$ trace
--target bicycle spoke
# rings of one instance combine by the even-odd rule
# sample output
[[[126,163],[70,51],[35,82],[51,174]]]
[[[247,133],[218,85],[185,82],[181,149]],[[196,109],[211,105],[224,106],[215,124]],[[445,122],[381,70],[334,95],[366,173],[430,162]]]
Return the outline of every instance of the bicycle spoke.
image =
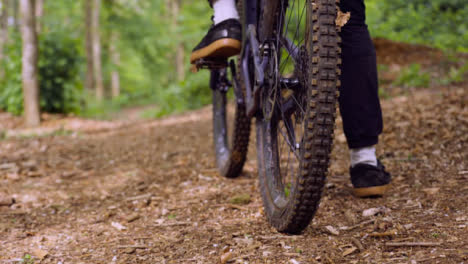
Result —
[[[283,45],[295,62],[296,63],[298,63],[299,57],[299,50],[298,46],[294,44],[295,43],[286,36],[283,36],[281,39],[280,43]]]
[[[301,14],[299,17],[299,4],[297,5],[298,17],[299,18],[297,22],[296,28],[293,37],[292,41],[294,44],[294,41],[298,35],[300,26],[301,26],[302,19],[306,9],[306,5],[307,1],[305,1],[304,8],[303,6]],[[288,55],[285,61],[283,61],[280,65],[280,72],[283,72],[284,68],[286,67],[287,63],[289,60],[291,53],[288,53]],[[288,20],[288,24],[286,27],[285,34],[284,32],[283,37],[288,37],[287,33],[289,28],[289,22]],[[295,46],[300,47],[300,45],[304,39],[303,37],[300,42]],[[291,13],[295,12],[293,10],[290,14],[290,19],[291,17]]]

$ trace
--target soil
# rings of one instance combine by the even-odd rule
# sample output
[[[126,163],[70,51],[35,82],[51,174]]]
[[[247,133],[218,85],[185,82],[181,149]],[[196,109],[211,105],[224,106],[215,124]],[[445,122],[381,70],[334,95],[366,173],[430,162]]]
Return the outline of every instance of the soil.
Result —
[[[211,107],[158,120],[94,121],[71,118],[50,119],[38,130],[21,129],[14,118],[2,113],[1,120],[14,120],[3,126],[5,139],[0,141],[0,263],[466,263],[468,259],[468,95],[466,85],[410,91],[382,101],[385,125],[377,153],[393,177],[391,189],[384,198],[360,199],[353,196],[349,179],[349,156],[339,118],[331,165],[321,204],[317,214],[303,234],[294,236],[280,234],[270,227],[265,218],[258,189],[254,134],[252,134],[248,160],[241,176],[236,179],[226,179],[219,176],[214,164],[211,124]]]

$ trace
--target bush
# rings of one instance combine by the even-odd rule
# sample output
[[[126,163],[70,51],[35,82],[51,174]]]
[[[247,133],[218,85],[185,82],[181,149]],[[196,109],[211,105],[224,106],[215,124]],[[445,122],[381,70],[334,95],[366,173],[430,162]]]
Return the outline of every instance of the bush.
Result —
[[[23,109],[23,102],[21,82],[21,46],[17,44],[20,40],[18,35],[14,34],[9,45],[6,45],[5,48],[6,55],[1,63],[1,67],[3,68],[4,78],[0,80],[0,108],[13,114],[18,115],[22,113]]]
[[[79,54],[77,41],[71,38],[66,34],[62,32],[45,33],[39,40],[39,59],[38,63],[40,95],[40,106],[42,111],[57,113],[77,113],[80,109],[80,96],[82,88],[79,79],[79,63],[81,59]],[[4,69],[5,77],[0,82],[0,108],[17,115],[21,114],[23,110],[23,99],[22,94],[21,71],[22,66],[21,59],[21,40],[17,34],[13,34],[12,42],[6,47],[6,59],[1,63]]]
[[[160,90],[155,100],[159,108],[155,117],[160,117],[175,112],[181,112],[185,110],[190,110],[198,108],[211,103],[211,90],[209,86],[209,82],[207,80],[209,75],[209,71],[203,71],[196,74],[189,75],[183,82],[172,84],[167,88]]]
[[[468,5],[466,5],[466,0],[394,0],[390,1],[370,0],[366,1],[368,22],[371,33],[374,37],[381,37],[398,41],[430,45],[445,50],[452,50],[460,52],[468,52],[468,19]]]
[[[398,78],[395,82],[396,85],[406,87],[415,87],[426,88],[430,85],[431,79],[430,75],[429,73],[421,72],[421,66],[418,64],[413,64],[408,67],[402,70]]]
[[[45,35],[45,38],[40,40],[40,49],[39,70],[41,101],[41,110],[52,113],[77,113],[80,109],[80,101],[82,85],[79,79],[79,65],[81,58],[78,52],[78,44],[76,40],[68,37],[65,34],[53,32]]]

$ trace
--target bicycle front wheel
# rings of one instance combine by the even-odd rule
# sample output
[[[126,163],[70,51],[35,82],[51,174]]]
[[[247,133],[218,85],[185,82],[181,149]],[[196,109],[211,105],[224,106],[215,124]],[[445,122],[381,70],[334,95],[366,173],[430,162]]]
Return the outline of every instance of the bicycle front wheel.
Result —
[[[260,0],[262,9],[259,27],[260,41],[270,54],[268,69],[268,83],[260,97],[261,110],[257,118],[257,148],[259,167],[259,176],[261,192],[266,214],[269,221],[278,231],[288,233],[299,233],[309,224],[318,207],[329,164],[329,158],[332,146],[340,72],[338,68],[340,50],[338,46],[339,41],[335,24],[337,9],[335,0],[300,0],[278,1],[275,7],[267,0]]]

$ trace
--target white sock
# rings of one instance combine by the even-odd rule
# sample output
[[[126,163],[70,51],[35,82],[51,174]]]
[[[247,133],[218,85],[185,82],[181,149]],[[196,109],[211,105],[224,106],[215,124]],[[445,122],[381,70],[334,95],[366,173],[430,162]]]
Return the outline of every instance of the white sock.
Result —
[[[370,165],[377,166],[377,160],[375,152],[375,146],[370,146],[372,147],[367,147],[356,149],[350,149],[350,153],[351,167],[355,167],[354,166],[359,163],[362,163]]]
[[[213,20],[215,25],[218,24],[223,21],[234,18],[235,19],[239,19],[239,15],[236,6],[235,0],[215,0],[213,4],[214,16]]]

